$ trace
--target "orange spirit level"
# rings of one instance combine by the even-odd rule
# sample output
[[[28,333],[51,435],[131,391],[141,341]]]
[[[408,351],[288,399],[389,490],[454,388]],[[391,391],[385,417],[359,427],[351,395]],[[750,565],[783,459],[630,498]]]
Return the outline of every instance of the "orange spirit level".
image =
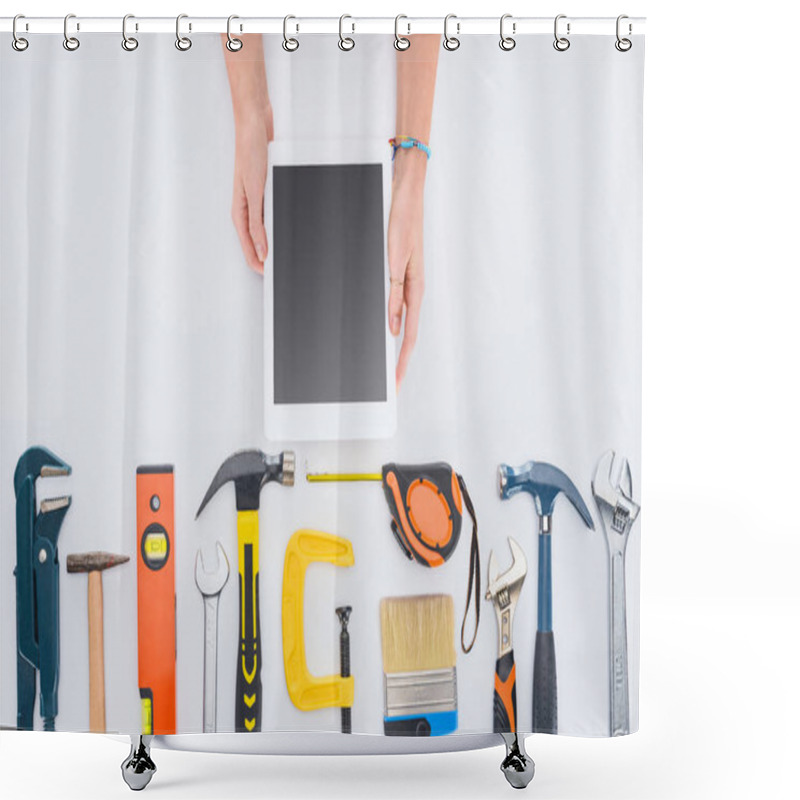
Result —
[[[171,465],[137,467],[137,521],[138,657],[139,688],[142,708],[142,734],[173,735],[176,731],[175,690],[176,635],[175,622],[174,529],[174,490],[173,469]]]

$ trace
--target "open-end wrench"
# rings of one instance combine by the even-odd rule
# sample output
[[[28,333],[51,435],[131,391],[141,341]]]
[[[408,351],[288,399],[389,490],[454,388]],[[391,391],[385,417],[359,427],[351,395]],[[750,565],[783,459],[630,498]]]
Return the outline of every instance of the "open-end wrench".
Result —
[[[632,480],[630,467],[626,458],[617,456],[611,449],[600,458],[592,485],[592,489],[605,532],[609,557],[610,595],[610,731],[612,736],[624,735],[630,732],[627,645],[625,570],[625,556],[630,530],[641,509],[632,499]]]
[[[217,566],[213,571],[206,571],[201,549],[197,551],[195,570],[195,580],[197,587],[203,596],[204,604],[204,689],[203,712],[203,729],[205,733],[216,732],[216,692],[218,620],[218,604],[219,596],[229,577],[229,563],[221,544],[216,542]]]

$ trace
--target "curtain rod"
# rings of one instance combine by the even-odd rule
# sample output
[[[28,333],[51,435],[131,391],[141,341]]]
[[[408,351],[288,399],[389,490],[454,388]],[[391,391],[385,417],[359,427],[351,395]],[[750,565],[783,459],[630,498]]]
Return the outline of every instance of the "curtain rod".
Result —
[[[617,22],[616,18],[562,16],[558,24],[565,30],[569,24],[569,34],[615,35]],[[448,30],[454,35],[499,34],[500,17],[454,17],[450,19]],[[284,33],[284,17],[235,17],[231,23],[231,32],[237,35],[249,33],[280,34]],[[342,23],[347,34],[395,34],[395,23],[394,17],[348,17]],[[291,34],[338,34],[340,30],[339,18],[329,18],[296,16],[289,20],[288,29]],[[69,19],[69,31],[81,33],[122,33],[122,17],[84,17],[76,16]],[[554,17],[506,17],[505,30],[512,35],[539,34],[554,34]],[[228,29],[228,17],[198,17],[186,16],[181,19],[181,31],[186,34],[224,34]],[[444,17],[402,17],[397,24],[401,36],[412,34],[444,34]],[[20,17],[16,26],[19,34],[52,34],[64,32],[64,17]],[[128,18],[127,29],[129,33],[175,33],[177,20],[173,17],[134,17]],[[643,34],[646,20],[642,17],[631,17],[624,20],[625,35]],[[0,31],[10,33],[13,28],[13,17],[1,17]]]

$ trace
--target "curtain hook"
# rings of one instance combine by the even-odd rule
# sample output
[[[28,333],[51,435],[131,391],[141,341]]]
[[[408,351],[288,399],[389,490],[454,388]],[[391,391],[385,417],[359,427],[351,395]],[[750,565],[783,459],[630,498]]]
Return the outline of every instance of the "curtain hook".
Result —
[[[14,16],[12,26],[12,46],[15,51],[22,52],[28,48],[29,44],[28,39],[18,36],[17,26],[19,19],[25,19],[24,15],[19,14]]]
[[[516,45],[516,40],[511,36],[507,36],[504,31],[505,21],[512,18],[512,14],[503,14],[500,19],[500,39],[499,46],[502,50],[507,52],[513,50]],[[516,33],[516,24],[512,22],[512,33]]]
[[[80,42],[78,38],[70,35],[68,30],[69,20],[76,18],[76,15],[70,13],[65,16],[64,21],[64,35],[63,46],[67,51],[74,52],[80,46]]]
[[[296,51],[299,47],[299,40],[296,38],[288,36],[288,26],[289,20],[293,20],[297,18],[292,15],[288,15],[284,18],[283,29],[283,39],[282,46],[285,51],[290,52]],[[295,27],[298,32],[299,30],[299,25]]]
[[[615,48],[621,52],[628,52],[632,47],[632,40],[626,37],[621,37],[621,21],[630,18],[626,15],[619,15],[616,21],[616,37]],[[628,34],[632,34],[632,27],[631,23],[628,23]]]
[[[122,40],[121,44],[122,48],[128,52],[133,52],[138,48],[139,44],[138,39],[127,34],[127,24],[129,19],[135,19],[134,15],[130,14],[126,14],[123,18],[122,23]],[[136,24],[135,28],[138,32],[138,24]]]
[[[395,49],[402,52],[409,49],[411,45],[411,41],[409,38],[400,36],[399,31],[399,21],[402,19],[407,19],[407,15],[401,14],[395,18],[395,38],[394,45]],[[408,33],[410,34],[410,24],[407,22]]]
[[[556,50],[563,52],[569,49],[571,43],[569,39],[564,36],[559,36],[559,21],[562,19],[567,19],[567,15],[563,14],[560,14],[555,17],[554,24],[554,41],[553,45]],[[567,37],[569,35],[571,26],[567,21],[566,30]]]
[[[452,18],[457,20],[456,14],[447,14],[444,20],[444,34],[443,47],[450,52],[457,50],[460,46],[460,42],[458,35],[460,32],[460,23],[456,21],[456,36],[450,36],[448,32],[449,22]]]
[[[184,36],[181,34],[180,27],[181,20],[189,18],[187,14],[179,14],[176,19],[176,38],[175,45],[178,50],[184,52],[190,49],[192,45],[192,41],[188,36]],[[191,22],[189,25],[189,29],[191,32]]]
[[[352,50],[355,46],[355,40],[351,37],[343,37],[343,24],[345,19],[352,19],[351,15],[345,14],[339,18],[339,40],[338,45],[341,50],[346,52]],[[351,33],[355,33],[355,23],[351,23],[352,29]]]
[[[235,53],[240,51],[243,47],[243,41],[240,39],[233,36],[231,30],[232,21],[240,18],[236,15],[229,15],[227,22],[227,36],[226,47],[229,52]]]

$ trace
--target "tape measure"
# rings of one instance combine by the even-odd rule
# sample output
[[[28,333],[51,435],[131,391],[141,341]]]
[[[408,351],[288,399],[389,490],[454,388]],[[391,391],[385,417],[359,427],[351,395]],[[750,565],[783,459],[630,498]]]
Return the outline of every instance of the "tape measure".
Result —
[[[480,563],[476,515],[463,478],[446,461],[423,464],[403,465],[387,462],[380,473],[308,473],[307,480],[311,482],[364,481],[381,481],[392,519],[391,528],[395,538],[406,557],[428,567],[438,567],[445,563],[453,553],[459,541],[464,506],[473,521],[473,532],[471,541],[467,600],[461,632],[462,649],[466,653],[470,651],[476,639],[480,613]],[[475,633],[468,646],[465,642],[465,629],[466,619],[474,587]]]

